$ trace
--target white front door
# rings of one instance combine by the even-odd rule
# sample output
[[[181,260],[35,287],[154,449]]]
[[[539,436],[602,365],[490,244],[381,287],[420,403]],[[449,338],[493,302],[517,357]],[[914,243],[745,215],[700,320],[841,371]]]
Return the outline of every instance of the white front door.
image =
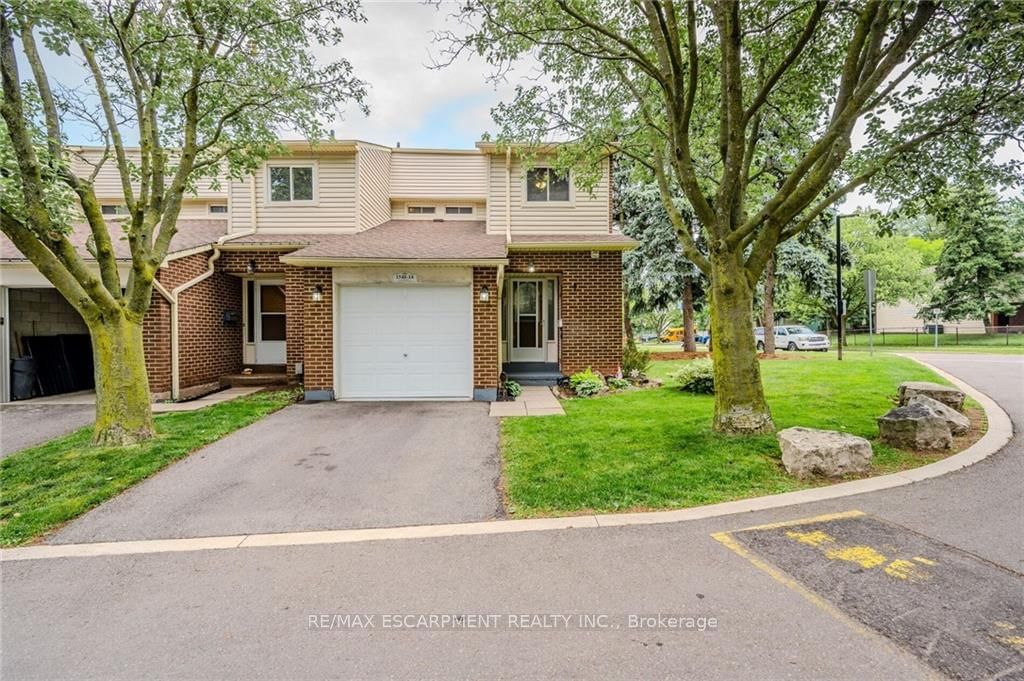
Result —
[[[398,285],[394,286],[342,286],[338,297],[340,398],[389,400],[410,399],[469,399],[473,393],[472,292],[469,286],[438,286]]]
[[[254,308],[255,320],[250,320],[255,326],[255,364],[286,364],[286,307],[285,284],[280,281],[267,281],[257,280],[255,287],[255,304]]]
[[[511,330],[510,362],[542,362],[546,360],[545,339],[545,331],[544,288],[547,282],[540,279],[511,280],[510,332]]]

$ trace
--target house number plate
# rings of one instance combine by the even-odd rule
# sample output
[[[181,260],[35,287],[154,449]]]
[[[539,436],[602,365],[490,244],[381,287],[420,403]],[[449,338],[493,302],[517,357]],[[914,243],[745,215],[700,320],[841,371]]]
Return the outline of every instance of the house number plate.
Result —
[[[395,283],[417,283],[417,278],[416,274],[408,272],[396,272],[392,274],[392,281]]]

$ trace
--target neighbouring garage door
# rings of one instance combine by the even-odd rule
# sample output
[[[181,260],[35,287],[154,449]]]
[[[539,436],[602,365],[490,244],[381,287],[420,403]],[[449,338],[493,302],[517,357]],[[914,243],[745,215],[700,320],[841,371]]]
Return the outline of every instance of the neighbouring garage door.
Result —
[[[463,399],[472,397],[472,291],[466,286],[342,286],[340,298],[340,397],[344,399],[384,399],[450,398]]]

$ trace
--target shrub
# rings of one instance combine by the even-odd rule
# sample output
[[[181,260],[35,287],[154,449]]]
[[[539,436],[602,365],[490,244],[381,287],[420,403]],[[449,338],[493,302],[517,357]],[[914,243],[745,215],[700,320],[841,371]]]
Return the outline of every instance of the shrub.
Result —
[[[518,397],[522,392],[522,388],[520,384],[515,381],[510,380],[506,380],[504,386],[506,393],[510,398],[514,399]]]
[[[569,380],[570,385],[575,393],[581,397],[590,397],[595,395],[602,391],[605,387],[604,381],[601,375],[589,369],[572,375]]]
[[[615,390],[619,390],[627,388],[631,385],[630,381],[624,378],[610,377],[608,380],[609,387]]]
[[[669,377],[673,381],[678,383],[681,390],[699,394],[714,394],[713,365],[711,359],[697,359],[686,363]]]
[[[651,352],[638,349],[634,341],[630,340],[623,351],[622,370],[623,375],[638,379],[643,378],[648,370],[651,362]]]

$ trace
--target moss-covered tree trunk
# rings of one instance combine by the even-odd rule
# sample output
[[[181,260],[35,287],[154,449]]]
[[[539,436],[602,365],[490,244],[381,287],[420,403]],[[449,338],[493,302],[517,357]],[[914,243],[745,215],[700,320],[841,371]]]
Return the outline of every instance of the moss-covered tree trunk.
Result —
[[[687,279],[684,284],[682,294],[684,333],[683,344],[685,352],[696,352],[694,308],[693,295],[693,285],[691,280]]]
[[[154,432],[147,372],[145,363],[142,324],[128,319],[121,315],[110,315],[89,324],[93,350],[96,397],[96,417],[93,440],[96,444],[118,446],[133,444],[152,437]]]
[[[730,251],[711,254],[711,339],[714,364],[715,400],[714,429],[719,432],[738,434],[771,433],[774,429],[769,407],[765,401],[756,353],[756,343],[752,324],[754,291],[742,261],[742,255]]]
[[[763,311],[763,327],[764,331],[763,340],[763,351],[766,356],[774,357],[776,353],[774,326],[775,312],[774,302],[775,292],[775,255],[769,258],[765,267],[764,280]]]

